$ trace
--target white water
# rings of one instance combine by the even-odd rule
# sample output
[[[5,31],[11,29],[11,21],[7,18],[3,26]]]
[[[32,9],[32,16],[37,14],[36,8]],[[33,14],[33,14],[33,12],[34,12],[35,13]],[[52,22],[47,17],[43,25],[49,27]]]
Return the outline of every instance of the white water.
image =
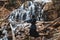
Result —
[[[0,37],[0,40],[8,40],[7,36],[8,38],[7,31],[4,26],[4,29],[2,26],[1,30],[3,30],[2,33],[5,34],[1,39]]]
[[[35,0],[33,3],[32,1],[28,1],[26,2],[27,4],[26,5],[27,5],[27,7],[25,7],[25,4],[22,4],[21,7],[18,8],[18,9],[14,10],[11,12],[11,15],[9,16],[9,19],[8,19],[12,26],[12,27],[11,27],[12,29],[15,30],[17,27],[18,24],[22,24],[23,25],[22,22],[32,19],[32,15],[35,15],[37,20],[39,20],[40,17],[40,20],[43,20],[42,15],[43,15],[43,11],[45,11],[42,9],[42,7],[46,2],[52,2],[47,0],[42,0],[41,3],[40,2],[38,2],[39,0]],[[19,23],[16,23],[17,21],[16,20],[18,20]],[[37,11],[36,11],[35,7],[37,8]],[[35,11],[39,13],[35,13]],[[37,1],[38,3],[36,3]],[[36,16],[36,14],[38,15]],[[42,4],[40,5],[40,4]],[[35,6],[35,5],[37,5]],[[15,25],[13,26],[13,25]],[[43,2],[43,3],[42,3]],[[21,26],[21,25],[20,25]]]
[[[42,4],[42,6],[41,6],[38,1],[38,4],[40,6],[35,5],[37,6],[34,5],[37,4],[37,2],[36,4],[37,0],[33,1],[35,2],[29,1],[27,1],[27,7],[23,6],[25,5],[23,3],[22,6],[10,13],[12,14],[10,15],[8,20],[9,20],[12,31],[13,32],[14,32],[17,27],[17,26],[24,27],[23,22],[24,24],[24,20],[25,21],[32,19],[32,15],[35,15],[36,17],[36,15],[35,11],[35,7],[37,7],[38,11],[37,10],[36,12],[39,12],[36,14],[38,14],[36,18],[38,21],[40,16],[40,20],[44,20],[42,18],[43,11],[45,10],[41,9],[44,4],[47,2],[49,2],[51,2],[47,0],[47,1],[46,0],[42,0],[41,4]],[[18,20],[19,23],[18,24],[16,20]],[[12,33],[13,34],[14,36],[14,33]],[[44,3],[42,3],[42,2],[43,2]],[[12,26],[13,25],[15,26]]]
[[[38,4],[39,5],[37,9],[38,9],[38,11],[37,12],[38,12],[38,16],[36,18],[38,21],[40,16],[41,17],[41,15],[40,14],[41,12],[43,13],[43,9],[41,9],[44,4],[48,2],[51,2],[51,0],[42,0],[42,1],[39,0],[35,0],[33,3],[32,1],[27,1],[28,6],[30,4],[30,6],[25,7],[25,9],[24,9],[24,4],[22,4],[22,6],[15,10],[14,10],[11,12],[11,15],[9,16],[9,19],[8,19],[10,23],[10,27],[11,27],[13,33],[12,34],[14,35],[14,32],[17,27],[17,26],[20,26],[24,28],[25,26],[29,24],[23,24],[25,20],[30,20],[32,18],[32,15],[35,15],[36,16],[36,14],[35,14],[35,4],[37,4],[37,3],[34,2],[41,2],[42,6]],[[4,29],[5,36],[2,38],[0,40],[3,40],[4,39],[4,40],[8,40],[8,38],[7,38],[7,31]],[[16,18],[17,18],[17,20],[19,21],[19,23],[16,23]],[[23,20],[23,18],[26,18]],[[41,18],[40,20],[42,20]],[[13,27],[12,25],[14,25]],[[44,2],[42,3],[42,2]],[[29,7],[27,8],[27,7]],[[17,16],[19,16],[17,17]],[[39,11],[39,12],[38,11]],[[26,14],[26,15],[25,15]],[[24,15],[25,15],[25,16]],[[24,16],[24,17],[23,16]]]
[[[21,7],[18,8],[19,9],[13,10],[13,12],[12,11],[10,17],[9,17],[9,22],[13,22],[13,21],[16,21],[16,18],[18,18],[17,20],[30,20],[32,18],[32,15],[35,15],[36,16],[36,13],[35,13],[35,7],[37,7],[38,11],[36,11],[36,12],[39,12],[37,13],[38,15],[36,18],[38,21],[39,19],[37,19],[37,17],[41,17],[43,14],[42,13],[44,12],[42,11],[43,9],[41,9],[44,4],[48,2],[52,2],[51,0],[35,0],[32,2],[32,1],[28,1],[26,2],[27,7],[25,7],[25,4],[22,4]],[[36,3],[37,1],[38,3]],[[39,5],[38,7],[37,5]],[[39,4],[39,3],[41,3]],[[41,4],[41,5],[40,5]],[[36,6],[35,6],[36,5]]]
[[[21,7],[17,9],[12,12],[11,13],[10,18],[9,16],[9,21],[12,22],[16,20],[17,16],[18,16],[18,19],[17,20],[29,20],[33,17],[31,16],[34,15],[36,16],[35,9],[35,3],[34,3],[31,1],[27,1],[27,6],[28,7],[24,7],[24,5],[23,3]],[[38,10],[39,10],[41,11],[39,11],[38,15],[41,15],[39,13],[41,13],[42,8],[41,10],[41,6],[39,6]],[[28,6],[29,5],[30,3],[30,6]],[[38,3],[38,5],[39,5],[39,4]],[[38,12],[38,11],[37,10],[37,12]],[[38,16],[37,15],[37,17],[38,17]]]

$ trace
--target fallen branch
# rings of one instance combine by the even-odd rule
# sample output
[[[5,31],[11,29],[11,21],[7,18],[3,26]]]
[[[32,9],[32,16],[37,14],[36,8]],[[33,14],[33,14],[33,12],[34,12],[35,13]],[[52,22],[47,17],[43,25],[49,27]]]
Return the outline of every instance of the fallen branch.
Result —
[[[60,19],[60,17],[56,19],[50,24],[47,24],[44,29],[45,29],[51,26],[55,23],[59,21]]]

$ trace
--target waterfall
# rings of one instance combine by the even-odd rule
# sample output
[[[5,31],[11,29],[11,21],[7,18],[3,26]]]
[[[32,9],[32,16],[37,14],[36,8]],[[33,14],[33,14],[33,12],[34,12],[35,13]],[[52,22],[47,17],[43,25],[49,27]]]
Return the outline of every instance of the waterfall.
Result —
[[[28,20],[32,19],[32,15],[35,15],[35,17],[37,20],[37,21],[41,20],[40,21],[44,20],[42,16],[44,11],[43,8],[45,4],[45,3],[50,2],[52,1],[50,0],[40,0],[42,1],[38,0],[34,0],[33,2],[31,1],[27,1],[26,4],[27,2],[27,7],[25,7],[25,4],[23,4],[17,9],[13,10],[9,16],[8,21],[10,22],[10,26],[12,30],[13,37],[14,39],[14,34],[15,36],[14,31],[15,31],[17,27],[21,27],[22,28],[26,27],[26,25],[30,25],[29,26],[32,24],[24,23],[24,21],[28,21]],[[8,40],[7,37],[7,32],[4,28],[3,31],[4,29],[3,33],[5,33],[5,36],[1,39],[0,40],[5,39],[3,40]],[[35,10],[35,8],[36,8],[36,9]],[[36,16],[36,14],[37,14],[37,15]]]
[[[16,22],[19,22],[21,24],[23,21],[27,21],[29,20],[32,19],[32,15],[35,15],[35,17],[37,19],[37,21],[41,21],[44,20],[42,16],[44,11],[43,8],[46,2],[47,3],[47,2],[52,2],[47,0],[41,0],[40,2],[39,0],[34,0],[33,2],[32,1],[27,1],[26,4],[23,3],[18,9],[12,11],[8,19],[9,21],[12,25],[15,25],[14,27],[16,27]],[[25,6],[25,5],[27,5]],[[36,8],[36,9],[35,9]]]
[[[25,4],[22,4],[22,6],[21,6],[18,9],[12,11],[8,19],[10,23],[12,26],[10,27],[14,30],[16,29],[18,24],[21,26],[20,24],[24,25],[22,24],[24,21],[28,21],[28,20],[32,19],[32,15],[35,15],[36,16],[36,19],[39,19],[40,16],[42,20],[42,13],[41,12],[42,11],[42,6],[40,5],[40,3],[36,3],[37,2],[27,1],[26,3],[28,4],[26,4],[27,5],[27,7],[25,7]],[[38,11],[36,11],[36,9],[35,8],[37,8]],[[35,6],[35,4],[38,4]],[[39,14],[36,16],[36,14]],[[19,23],[17,23],[18,21]],[[37,13],[37,12],[39,12]],[[41,3],[42,4],[42,3]],[[44,5],[44,4],[43,5]],[[36,13],[35,13],[36,12]]]
[[[14,22],[12,21],[17,19],[15,18],[19,18],[17,20],[30,20],[31,19],[31,15],[32,15],[36,14],[34,13],[35,9],[34,11],[34,5],[31,1],[29,2],[30,1],[27,2],[28,6],[24,8],[24,4],[22,4],[22,6],[12,12],[11,13],[10,18],[9,16],[9,21],[12,22]],[[27,7],[28,7],[28,8],[27,9]],[[24,18],[25,18],[26,19],[24,19]]]
[[[8,38],[7,30],[5,29],[5,25],[3,28],[2,26],[0,30],[2,33],[0,35],[2,35],[3,37],[0,38],[0,40],[8,40],[7,36]],[[4,36],[3,35],[4,33]]]

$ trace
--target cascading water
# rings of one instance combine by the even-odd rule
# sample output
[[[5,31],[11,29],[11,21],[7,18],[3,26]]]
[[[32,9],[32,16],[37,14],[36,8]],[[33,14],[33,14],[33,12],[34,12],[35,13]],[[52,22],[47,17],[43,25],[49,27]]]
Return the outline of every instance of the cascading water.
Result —
[[[38,16],[39,15],[40,18],[42,14],[42,8],[44,4],[42,2],[40,6],[40,3],[33,2],[31,1],[27,1],[27,2],[26,6],[27,4],[26,8],[24,4],[23,3],[21,7],[12,12],[9,18],[9,21],[12,22],[15,20],[16,22],[16,18],[18,20],[26,20],[24,21],[32,19],[32,15],[34,15],[36,16],[37,19]],[[36,11],[37,8],[38,11]],[[36,15],[37,14],[39,14],[37,16]],[[36,4],[38,5],[35,5]],[[35,8],[36,8],[36,9],[35,10]],[[35,12],[36,12],[36,13],[35,14]]]
[[[43,19],[42,14],[43,16],[43,10],[44,12],[43,8],[46,2],[50,2],[48,1],[42,0],[41,2],[34,0],[36,1],[31,2],[33,1],[27,1],[26,4],[22,4],[22,6],[12,12],[11,13],[8,20],[9,20],[11,28],[13,33],[12,33],[14,36],[14,32],[17,27],[18,26],[23,27],[24,25],[23,26],[24,21],[28,21],[28,20],[32,19],[32,15],[35,15],[35,17],[39,22],[39,20],[42,21]],[[14,26],[13,27],[13,25],[14,25]]]
[[[7,36],[8,37],[7,31],[5,27],[1,27],[0,32],[0,40],[8,40]],[[2,36],[1,37],[1,35],[2,35]]]
[[[28,20],[32,19],[32,15],[35,15],[35,16],[37,20],[43,20],[42,15],[43,15],[43,12],[44,11],[43,8],[46,2],[51,2],[51,0],[50,1],[49,0],[43,0],[41,1],[40,0],[38,1],[38,0],[34,0],[33,2],[32,1],[27,1],[26,3],[27,3],[27,6],[25,6],[25,4],[22,4],[22,6],[12,12],[11,12],[11,14],[10,14],[9,19],[8,19],[10,23],[10,26],[12,30],[12,34],[13,34],[13,36],[14,36],[14,32],[15,30],[18,26],[22,28],[26,27],[26,25],[29,25],[30,26],[30,24],[27,23],[24,23],[24,21],[28,21]],[[7,31],[5,29],[3,29],[3,33],[5,33],[5,36],[2,39],[0,38],[0,40],[3,40],[4,39],[4,40],[8,40],[8,38],[7,38]],[[39,18],[41,18],[39,19]],[[15,40],[13,39],[13,40]],[[37,15],[36,14],[37,14]],[[13,37],[14,38],[14,37]]]

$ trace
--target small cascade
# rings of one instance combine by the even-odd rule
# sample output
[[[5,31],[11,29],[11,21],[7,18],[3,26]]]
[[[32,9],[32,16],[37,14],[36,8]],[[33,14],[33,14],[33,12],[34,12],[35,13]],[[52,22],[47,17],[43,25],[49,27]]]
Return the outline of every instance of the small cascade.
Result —
[[[35,17],[37,20],[38,21],[43,21],[45,19],[42,17],[44,10],[43,9],[44,5],[48,2],[52,2],[47,0],[43,0],[39,2],[38,1],[40,0],[36,0],[32,1],[27,1],[25,5],[23,2],[22,6],[21,6],[17,9],[11,12],[10,17],[9,15],[9,19],[8,19],[11,24],[15,26],[13,28],[17,26],[18,24],[22,24],[23,25],[22,23],[25,21],[27,21],[31,19],[32,19],[32,15],[35,15]]]
[[[10,26],[12,30],[13,33],[12,33],[14,37],[14,32],[17,27],[19,27],[24,28],[24,26],[25,28],[24,23],[30,20],[30,18],[31,20],[33,15],[36,17],[34,18],[38,20],[36,21],[43,21],[44,20],[42,16],[44,11],[43,8],[46,3],[47,2],[49,1],[42,1],[41,3],[39,2],[33,1],[35,2],[29,1],[27,1],[26,4],[22,4],[22,6],[21,6],[17,9],[11,12],[11,13],[8,20],[9,20],[10,24]]]

